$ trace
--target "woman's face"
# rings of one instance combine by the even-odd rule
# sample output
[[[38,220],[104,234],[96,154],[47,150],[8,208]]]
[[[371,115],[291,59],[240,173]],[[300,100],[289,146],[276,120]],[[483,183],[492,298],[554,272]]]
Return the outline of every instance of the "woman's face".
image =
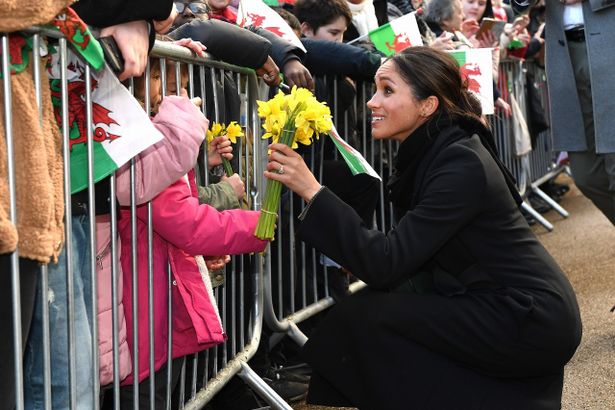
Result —
[[[403,79],[392,61],[387,61],[378,70],[375,77],[376,91],[367,104],[372,114],[372,137],[378,140],[383,139],[404,140],[421,125],[426,122],[428,117],[423,115],[423,103],[415,99],[410,85]]]
[[[462,0],[463,12],[466,18],[475,20],[480,21],[484,15],[487,3],[487,0]]]
[[[453,6],[453,12],[450,18],[442,21],[441,25],[444,30],[451,32],[459,31],[462,23],[464,19],[464,13],[462,5],[460,0],[452,0]]]

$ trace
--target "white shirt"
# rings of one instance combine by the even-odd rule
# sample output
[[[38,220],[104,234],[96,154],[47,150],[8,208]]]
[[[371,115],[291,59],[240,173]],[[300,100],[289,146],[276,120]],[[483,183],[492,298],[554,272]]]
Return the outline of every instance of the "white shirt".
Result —
[[[584,26],[584,22],[582,4],[583,3],[579,2],[574,4],[565,6],[564,11],[563,18],[563,22],[564,30],[568,30],[577,26]]]

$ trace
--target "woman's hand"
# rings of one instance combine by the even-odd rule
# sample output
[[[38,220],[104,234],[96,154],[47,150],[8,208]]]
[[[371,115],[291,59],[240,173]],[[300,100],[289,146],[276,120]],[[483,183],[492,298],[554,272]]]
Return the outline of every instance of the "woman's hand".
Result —
[[[233,158],[231,142],[226,136],[220,136],[213,139],[209,145],[208,150],[208,165],[210,169],[214,167],[222,164],[222,156],[229,160],[229,162]]]
[[[307,202],[321,189],[321,185],[316,179],[305,163],[302,157],[289,147],[283,144],[277,143],[269,146],[270,151],[269,160],[264,174],[266,178],[279,181],[301,197]]]
[[[506,117],[510,117],[512,114],[512,109],[510,105],[504,100],[500,97],[494,103],[495,107],[499,109]]]
[[[463,35],[468,38],[474,36],[479,29],[480,28],[479,24],[476,20],[472,19],[467,19],[462,22],[460,26],[460,30]]]
[[[456,46],[455,45],[452,39],[454,34],[444,31],[440,36],[433,40],[431,44],[429,44],[430,47],[440,51],[449,50],[454,50]]]
[[[499,40],[492,31],[485,31],[480,38],[473,38],[472,40],[477,48],[491,48],[495,47],[499,44]]]

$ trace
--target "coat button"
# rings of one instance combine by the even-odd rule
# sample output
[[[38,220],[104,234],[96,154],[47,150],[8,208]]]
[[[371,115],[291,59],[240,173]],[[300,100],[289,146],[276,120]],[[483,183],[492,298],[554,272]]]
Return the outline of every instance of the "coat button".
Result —
[[[224,278],[223,275],[219,274],[217,274],[214,279],[217,281],[223,281]]]
[[[172,283],[173,286],[177,286],[177,284],[176,280],[173,280]]]

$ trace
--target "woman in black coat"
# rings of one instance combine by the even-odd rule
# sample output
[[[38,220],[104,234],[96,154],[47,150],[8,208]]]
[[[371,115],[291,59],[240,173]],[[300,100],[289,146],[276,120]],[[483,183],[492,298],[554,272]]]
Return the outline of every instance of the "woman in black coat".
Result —
[[[518,209],[520,199],[513,180],[495,155],[490,131],[471,110],[471,102],[460,77],[457,64],[449,55],[429,48],[408,48],[383,64],[376,75],[376,92],[368,105],[372,112],[372,136],[376,139],[392,139],[400,142],[394,175],[387,189],[397,212],[397,227],[386,234],[368,228],[354,211],[317,182],[298,155],[283,145],[274,144],[265,176],[282,182],[308,202],[298,233],[300,238],[335,260],[369,285],[366,289],[334,306],[303,348],[313,373],[307,402],[370,409],[560,409],[564,366],[574,353],[581,339],[581,322],[575,295],[563,272],[533,234]]]

